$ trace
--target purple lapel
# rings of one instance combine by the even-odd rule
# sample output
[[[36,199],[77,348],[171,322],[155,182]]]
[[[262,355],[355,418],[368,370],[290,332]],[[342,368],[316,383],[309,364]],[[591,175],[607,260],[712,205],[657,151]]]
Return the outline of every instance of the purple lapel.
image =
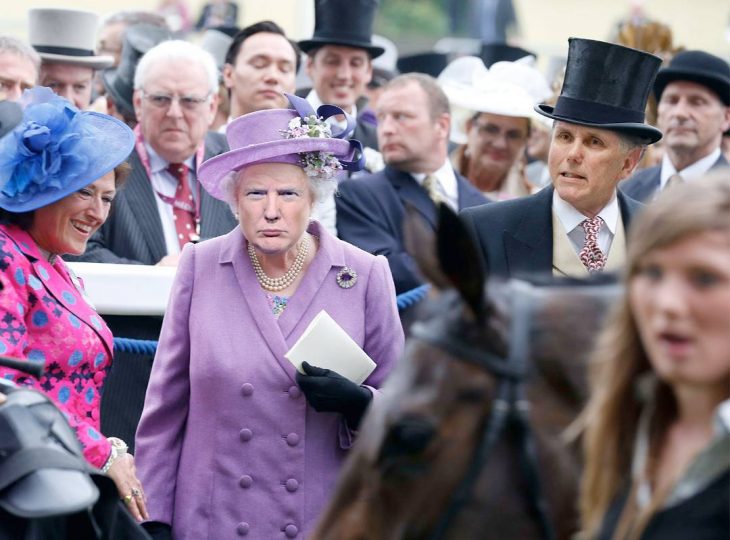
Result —
[[[14,226],[7,226],[6,232],[30,262],[34,276],[29,276],[29,285],[35,289],[45,288],[51,296],[72,313],[91,328],[100,338],[106,347],[109,358],[113,357],[113,337],[110,330],[92,306],[85,299],[85,293],[79,280],[69,270],[61,258],[57,258],[53,265],[44,259],[35,241],[26,231]]]

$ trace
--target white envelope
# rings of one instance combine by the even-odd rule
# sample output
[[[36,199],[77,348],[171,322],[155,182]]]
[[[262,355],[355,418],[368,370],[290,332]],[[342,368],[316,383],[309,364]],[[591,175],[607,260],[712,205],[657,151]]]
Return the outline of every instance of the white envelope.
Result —
[[[285,356],[295,367],[299,372],[303,373],[301,366],[304,361],[315,366],[332,370],[360,385],[372,372],[377,367],[373,361],[346,332],[326,311],[322,310],[311,322],[307,328]]]

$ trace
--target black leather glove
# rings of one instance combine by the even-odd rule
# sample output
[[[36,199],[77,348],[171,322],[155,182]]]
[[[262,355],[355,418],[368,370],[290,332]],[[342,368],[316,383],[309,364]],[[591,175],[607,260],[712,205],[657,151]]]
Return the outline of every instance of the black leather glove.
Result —
[[[358,385],[334,371],[313,366],[303,361],[302,368],[306,374],[296,373],[296,381],[303,392],[309,404],[318,412],[337,412],[343,414],[350,428],[356,430],[373,396],[370,390]]]
[[[153,540],[172,540],[171,526],[165,523],[154,521],[142,523],[142,526]]]

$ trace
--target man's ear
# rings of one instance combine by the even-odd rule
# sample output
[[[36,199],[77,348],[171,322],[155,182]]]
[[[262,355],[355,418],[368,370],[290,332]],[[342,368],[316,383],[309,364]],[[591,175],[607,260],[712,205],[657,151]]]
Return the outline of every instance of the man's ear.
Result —
[[[223,76],[223,81],[227,89],[232,89],[234,85],[233,80],[233,74],[234,66],[228,63],[224,63],[222,74]]]
[[[435,127],[440,135],[444,138],[448,140],[450,133],[450,128],[452,119],[450,113],[442,113],[436,118],[435,123]]]
[[[622,180],[629,177],[634,171],[636,167],[641,160],[646,149],[646,146],[639,146],[629,151],[625,157],[619,180]]]

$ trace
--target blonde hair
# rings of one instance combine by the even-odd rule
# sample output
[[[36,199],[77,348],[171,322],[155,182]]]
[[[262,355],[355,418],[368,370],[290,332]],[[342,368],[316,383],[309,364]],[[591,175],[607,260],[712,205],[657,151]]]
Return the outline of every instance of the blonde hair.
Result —
[[[730,232],[730,169],[726,169],[700,180],[670,189],[644,211],[633,225],[629,238],[624,294],[600,335],[591,362],[591,396],[580,420],[584,430],[583,444],[585,465],[581,486],[580,506],[583,531],[589,539],[595,536],[611,503],[630,477],[634,443],[640,414],[647,396],[641,392],[640,382],[653,374],[628,299],[628,286],[637,273],[643,260],[652,251],[670,246],[680,240],[707,231]],[[652,397],[655,413],[652,419],[649,437],[649,459],[651,463],[656,457],[668,426],[676,417],[676,406],[672,392],[667,384],[657,379],[655,391]]]

